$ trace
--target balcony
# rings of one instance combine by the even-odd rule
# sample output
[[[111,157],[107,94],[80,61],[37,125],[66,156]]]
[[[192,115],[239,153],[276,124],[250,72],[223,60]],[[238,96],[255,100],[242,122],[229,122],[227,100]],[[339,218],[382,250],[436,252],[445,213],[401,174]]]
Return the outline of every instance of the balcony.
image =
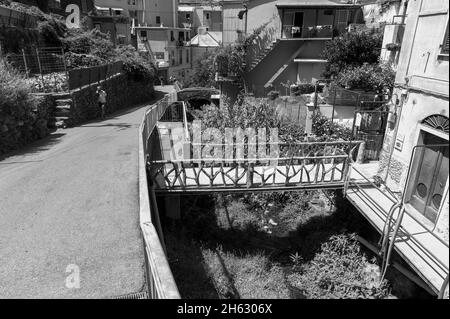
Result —
[[[331,25],[302,26],[302,27],[291,25],[284,25],[282,29],[282,39],[303,39],[326,38],[333,38],[333,26]]]

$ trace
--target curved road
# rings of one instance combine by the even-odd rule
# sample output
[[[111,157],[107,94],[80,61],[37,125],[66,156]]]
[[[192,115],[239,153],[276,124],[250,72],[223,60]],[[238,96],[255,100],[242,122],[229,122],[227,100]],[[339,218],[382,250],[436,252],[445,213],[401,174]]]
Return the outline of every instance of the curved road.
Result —
[[[0,298],[109,298],[142,291],[145,287],[143,246],[139,228],[138,164],[138,128],[146,107],[142,106],[114,114],[102,121],[93,122],[77,127],[57,131],[46,138],[6,157],[0,163]],[[165,87],[156,92],[159,99],[169,88]],[[77,266],[79,270],[79,289],[76,284]]]

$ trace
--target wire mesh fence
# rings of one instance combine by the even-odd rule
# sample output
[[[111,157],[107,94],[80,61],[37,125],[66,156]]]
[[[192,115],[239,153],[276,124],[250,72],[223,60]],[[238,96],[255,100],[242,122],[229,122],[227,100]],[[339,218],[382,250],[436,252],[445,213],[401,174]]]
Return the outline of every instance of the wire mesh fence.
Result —
[[[14,54],[8,54],[4,57],[13,67],[24,74],[32,86],[35,92],[65,92],[103,81],[123,72],[123,62],[117,62],[91,67],[68,70],[66,64],[64,52],[61,47],[43,47],[25,50],[20,53]]]

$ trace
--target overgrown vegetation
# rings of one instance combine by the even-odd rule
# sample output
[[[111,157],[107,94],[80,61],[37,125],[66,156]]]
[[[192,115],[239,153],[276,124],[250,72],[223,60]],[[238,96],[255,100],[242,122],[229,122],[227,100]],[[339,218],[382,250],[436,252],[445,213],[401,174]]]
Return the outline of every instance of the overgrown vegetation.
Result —
[[[181,220],[173,221],[166,232],[169,236],[167,241],[169,261],[182,296],[186,298],[377,298],[386,298],[390,292],[386,282],[379,284],[379,268],[368,252],[363,251],[353,233],[366,227],[359,214],[340,206],[335,212],[331,204],[338,203],[327,198],[331,195],[320,192],[281,193],[237,195],[182,198],[181,206],[186,207]],[[195,273],[195,281],[191,276]]]
[[[46,105],[42,105],[44,98],[39,98],[31,94],[32,90],[31,84],[20,74],[3,60],[0,60],[0,154],[4,153],[36,139],[44,137],[48,131],[47,127],[48,111]]]

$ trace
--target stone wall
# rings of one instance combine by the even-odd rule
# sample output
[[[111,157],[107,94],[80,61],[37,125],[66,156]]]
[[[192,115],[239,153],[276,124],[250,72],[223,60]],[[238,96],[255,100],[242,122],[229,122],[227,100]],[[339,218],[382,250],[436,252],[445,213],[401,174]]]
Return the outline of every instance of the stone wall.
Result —
[[[100,117],[100,110],[98,106],[98,97],[96,93],[97,87],[100,84],[107,94],[106,114],[110,114],[120,109],[126,108],[136,104],[143,103],[149,100],[153,97],[154,93],[153,83],[137,82],[129,78],[125,74],[121,74],[104,81],[102,81],[98,84],[93,84],[71,92],[73,103],[70,114],[70,125],[78,124],[88,120],[94,119]]]
[[[0,154],[3,154],[33,141],[43,138],[49,134],[48,123],[55,107],[55,102],[53,98],[50,94],[35,94],[34,97],[36,101],[28,111],[23,113],[21,112],[0,112]]]

